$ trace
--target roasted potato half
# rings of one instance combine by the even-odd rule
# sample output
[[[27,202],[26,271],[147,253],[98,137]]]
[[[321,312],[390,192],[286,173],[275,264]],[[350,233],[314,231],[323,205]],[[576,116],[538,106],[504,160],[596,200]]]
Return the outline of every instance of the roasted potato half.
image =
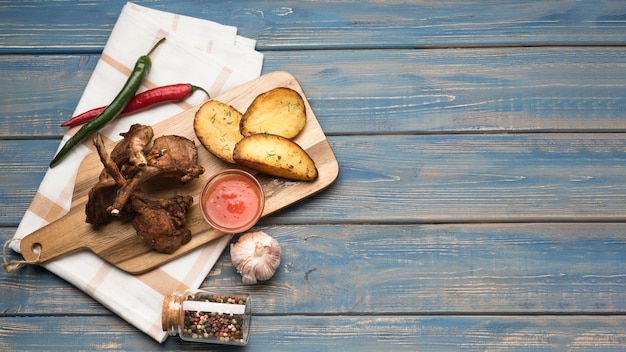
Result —
[[[232,106],[215,100],[210,100],[202,105],[196,113],[194,120],[194,130],[196,135],[203,146],[210,152],[219,158],[230,163],[235,163],[233,157],[233,153],[235,146],[243,137],[239,129],[242,114]]]
[[[312,181],[318,178],[318,171],[313,160],[298,144],[287,138],[278,135],[268,134],[254,134],[245,137],[238,142],[234,149],[233,156],[236,163],[267,174],[274,176],[292,180],[305,181]]]
[[[258,133],[264,133],[276,135],[291,139],[300,133],[306,123],[306,112],[304,100],[299,93],[289,88],[283,87],[278,87],[258,95],[244,113],[240,125],[240,131],[243,136],[247,136]]]

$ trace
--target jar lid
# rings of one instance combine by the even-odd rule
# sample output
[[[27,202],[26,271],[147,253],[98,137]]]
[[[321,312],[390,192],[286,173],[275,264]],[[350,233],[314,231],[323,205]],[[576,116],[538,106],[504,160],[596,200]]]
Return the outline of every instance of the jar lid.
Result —
[[[162,330],[167,331],[171,334],[175,332],[179,322],[179,317],[181,313],[181,305],[183,297],[179,294],[173,293],[164,296],[162,307],[162,318],[161,316]]]

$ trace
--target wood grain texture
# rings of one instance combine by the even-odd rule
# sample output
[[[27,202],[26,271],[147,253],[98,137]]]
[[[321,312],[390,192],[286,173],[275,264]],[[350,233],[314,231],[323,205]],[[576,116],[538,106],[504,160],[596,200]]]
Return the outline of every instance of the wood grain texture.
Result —
[[[238,27],[239,34],[258,39],[258,48],[262,50],[328,48],[391,48],[497,46],[585,44],[605,45],[624,44],[625,39],[623,35],[626,25],[622,2],[605,1],[565,2],[557,0],[527,2],[513,1],[484,2],[479,0],[465,1],[412,1],[408,0],[380,1],[262,1],[209,1],[185,0],[179,1],[149,0],[135,3],[158,9],[211,20]],[[70,11],[71,1],[30,1],[0,3],[0,53],[22,52],[99,51],[105,43],[116,19],[126,1],[82,1],[80,5]],[[55,14],[42,20],[31,15],[34,3],[41,13]]]
[[[409,314],[558,314],[590,314],[624,312],[626,307],[622,298],[626,285],[623,269],[623,254],[626,249],[623,224],[549,224],[404,225],[345,225],[268,227],[268,231],[280,241],[285,256],[277,275],[266,285],[248,288],[258,298],[255,312],[267,314],[374,314],[378,313]],[[238,288],[240,284],[237,275],[226,259],[216,266],[206,285]]]
[[[244,285],[231,263],[227,249],[202,285],[207,288],[235,292],[248,291],[254,298],[254,313],[260,315],[396,315],[436,314],[441,315],[482,315],[623,314],[626,310],[623,294],[626,289],[623,254],[626,250],[625,225],[620,223],[558,223],[506,224],[488,224],[386,225],[270,225],[259,227],[279,240],[283,253],[282,262],[271,281],[257,286]],[[10,316],[57,315],[105,315],[110,314],[81,292],[40,267],[28,267],[13,275],[2,274],[2,292],[0,304],[4,313]],[[3,241],[11,237],[11,231],[1,232]]]
[[[237,26],[241,35],[253,38],[265,56],[263,72],[288,70],[299,80],[341,166],[337,181],[321,194],[265,217],[257,227],[277,237],[284,251],[282,264],[272,280],[260,286],[243,286],[226,250],[206,279],[203,287],[252,292],[254,318],[249,350],[470,351],[623,351],[626,344],[626,256],[626,186],[626,114],[626,3],[621,1],[381,1],[279,1],[139,0],[138,4]],[[101,1],[0,1],[0,109],[0,238],[3,242],[12,236],[65,130],[57,126],[72,113],[125,0]],[[40,267],[30,266],[10,275],[0,273],[0,350],[241,350],[221,346],[184,343],[173,337],[160,346],[77,289]],[[20,258],[9,250],[9,259]]]
[[[44,138],[52,136],[62,136],[66,131],[59,126],[63,120],[71,117],[99,57],[86,55],[63,56],[2,55],[0,59],[0,75],[3,83],[0,87],[0,103],[3,107],[3,113],[0,117],[1,137],[6,138],[14,137],[25,138]]]
[[[566,134],[486,134],[374,136],[343,136],[329,137],[332,148],[341,167],[337,181],[331,188],[332,192],[324,193],[271,216],[260,223],[347,223],[351,222],[384,223],[480,222],[489,221],[511,222],[532,221],[623,221],[626,210],[625,184],[626,160],[626,142],[620,133]],[[37,189],[38,175],[18,181],[14,178],[0,188],[8,197],[3,201],[8,208],[0,217],[6,225],[19,221],[30,200],[30,193],[24,192],[23,188]],[[50,152],[50,145],[26,142],[13,145],[17,148],[21,145],[27,156]],[[27,174],[30,168],[43,169],[49,159],[32,159],[36,166],[18,167],[7,162],[13,173]],[[8,145],[0,141],[0,151]]]
[[[198,179],[190,182],[183,189],[177,188],[168,192],[179,191],[193,196],[196,201],[190,209],[187,218],[187,225],[192,235],[191,240],[171,254],[159,253],[150,249],[137,236],[132,224],[115,221],[97,229],[85,222],[85,206],[87,202],[89,189],[98,182],[102,167],[98,154],[93,152],[86,157],[79,167],[70,211],[66,215],[23,238],[20,245],[22,254],[27,261],[38,260],[41,264],[78,250],[90,250],[105,260],[121,269],[133,274],[143,273],[179,257],[222,236],[221,232],[210,227],[203,219],[198,204],[198,194],[210,176],[219,171],[233,167],[210,154],[198,141],[193,128],[193,122],[197,106],[153,126],[155,136],[170,134],[186,137],[198,146],[198,164],[203,166],[205,171]],[[262,76],[214,98],[212,98],[244,112],[256,96],[277,87],[287,87],[299,92],[304,99],[307,120],[303,130],[293,140],[311,156],[319,172],[318,178],[310,182],[293,182],[259,175],[258,179],[262,186],[266,197],[263,217],[321,191],[333,183],[339,172],[338,163],[313,112],[310,107],[302,90],[295,77],[285,71],[276,71]]]
[[[623,47],[607,48],[558,48],[483,48],[424,50],[377,50],[355,51],[339,50],[266,52],[263,73],[286,69],[298,78],[325,132],[329,135],[350,134],[529,132],[606,132],[626,130],[626,120],[623,113],[626,108],[626,51]],[[98,57],[93,56],[0,56],[0,73],[8,83],[0,87],[0,101],[6,112],[0,116],[0,138],[59,138],[66,131],[58,125],[71,116]]]
[[[345,350],[366,351],[379,351],[391,348],[395,351],[505,351],[509,350],[524,351],[550,350],[585,351],[622,351],[626,333],[626,318],[621,316],[611,317],[562,316],[542,317],[516,317],[498,316],[494,317],[414,316],[390,316],[386,315],[329,317],[325,316],[252,316],[249,345],[245,348],[269,352],[282,351],[307,350],[323,351],[334,350],[339,346],[350,346]],[[50,350],[72,350],[79,346],[79,350],[126,350],[129,345],[135,350],[148,351],[241,351],[239,347],[183,342],[174,337],[159,345],[131,327],[110,317],[79,317],[66,317],[60,325],[57,317],[13,318],[5,319],[0,331],[0,348],[8,348],[13,351]]]
[[[311,214],[338,222],[415,222],[554,221],[623,221],[624,208],[623,177],[625,170],[624,138],[621,134],[485,134],[481,135],[448,135],[340,137],[330,139],[342,168],[332,193],[287,210],[278,222],[293,222],[310,221]],[[358,200],[359,208],[353,208],[354,200]]]

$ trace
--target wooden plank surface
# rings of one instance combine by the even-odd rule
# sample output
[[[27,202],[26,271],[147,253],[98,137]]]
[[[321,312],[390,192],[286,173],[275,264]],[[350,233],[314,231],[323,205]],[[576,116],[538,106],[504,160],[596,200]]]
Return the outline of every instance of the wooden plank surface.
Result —
[[[555,350],[562,351],[623,351],[626,333],[626,318],[622,316],[605,317],[567,316],[536,317],[476,316],[459,317],[453,316],[391,316],[382,314],[374,316],[253,316],[248,349],[271,352],[276,351],[312,350],[319,351],[335,350],[339,346],[350,346],[343,350],[368,351],[379,351],[391,348],[395,351],[506,351],[510,350],[521,351]],[[110,316],[96,317],[72,316],[64,319],[60,325],[57,317],[13,318],[5,319],[0,330],[0,348],[9,348],[13,351],[56,350],[63,351],[72,350],[79,346],[81,350],[125,350],[128,346],[141,351],[241,351],[241,347],[179,342],[171,339],[160,345],[134,329]],[[11,336],[16,343],[7,343],[2,340],[6,336]]]
[[[506,222],[533,221],[623,221],[626,213],[626,177],[626,141],[620,133],[568,134],[518,134],[389,135],[360,137],[346,136],[328,137],[340,166],[339,178],[331,188],[332,192],[315,197],[270,216],[270,223],[381,222],[473,222],[496,221]],[[29,164],[17,167],[22,161],[3,160],[0,164],[15,174],[26,175],[21,184],[30,188],[30,193],[19,187],[15,178],[0,187],[7,197],[1,200],[6,209],[1,218],[4,224],[13,224],[20,219],[30,201],[28,197],[38,186],[38,174],[28,177],[29,169],[43,170],[49,159],[33,157],[51,150],[50,144],[0,141],[0,151],[20,148],[33,158],[24,160]],[[354,207],[354,199],[359,200],[359,207]]]
[[[409,0],[367,1],[359,2],[358,6],[349,1],[324,1],[286,2],[277,0],[267,1],[209,1],[183,0],[176,1],[156,0],[134,2],[153,8],[216,21],[220,23],[237,26],[241,35],[252,37],[258,40],[258,48],[262,50],[274,50],[288,47],[300,49],[333,48],[391,48],[493,46],[546,45],[555,44],[584,45],[608,45],[623,44],[626,25],[623,4],[619,1],[598,2],[586,1],[567,2],[556,0],[527,2],[519,1],[444,1],[431,0],[415,2]],[[0,52],[8,53],[29,51],[42,52],[79,51],[99,52],[106,41],[114,23],[126,0],[100,1],[86,0],[68,11],[72,1],[31,1],[7,1],[0,3]],[[54,14],[43,20],[33,15],[33,3],[41,13]]]
[[[263,285],[245,286],[231,264],[228,252],[224,253],[203,286],[229,291],[248,291],[254,296],[254,314],[291,316],[305,314],[346,315],[409,315],[413,314],[482,315],[623,314],[626,310],[623,294],[626,289],[623,254],[626,250],[625,225],[617,223],[559,223],[507,224],[488,224],[386,225],[357,225],[353,224],[264,226],[263,230],[275,237],[282,245],[283,263],[271,281]],[[17,316],[79,314],[107,314],[81,292],[41,268],[27,267],[17,275],[5,275],[0,304],[8,315]],[[1,235],[7,239],[11,232],[7,231]]]
[[[626,3],[582,1],[366,1],[357,3],[344,1],[185,1],[155,0],[136,3],[237,26],[240,34],[254,38],[265,56],[263,73],[284,69],[297,76],[340,164],[338,181],[320,195],[263,219],[260,226],[283,244],[283,263],[270,283],[244,287],[225,252],[203,284],[207,288],[250,290],[255,298],[252,336],[247,350],[343,350],[380,351],[520,350],[619,351],[625,347],[626,278],[626,159],[626,84]],[[0,240],[9,240],[33,196],[64,131],[57,125],[72,113],[125,0],[45,1],[0,2],[0,200]],[[161,346],[71,285],[40,267],[29,266],[12,275],[0,274],[0,350],[236,350],[212,345],[182,343],[174,337]],[[20,258],[9,250],[8,259]]]
[[[352,134],[528,132],[625,131],[626,121],[623,112],[626,108],[626,47],[602,47],[591,50],[585,47],[560,47],[556,48],[482,48],[428,50],[306,51],[265,52],[264,73],[280,70],[295,71],[325,132],[329,135]],[[25,55],[21,56],[0,56],[0,74],[13,83],[0,97],[5,114],[0,115],[0,137],[38,138],[59,137],[66,131],[59,124],[71,116],[97,59],[98,55],[40,56]]]

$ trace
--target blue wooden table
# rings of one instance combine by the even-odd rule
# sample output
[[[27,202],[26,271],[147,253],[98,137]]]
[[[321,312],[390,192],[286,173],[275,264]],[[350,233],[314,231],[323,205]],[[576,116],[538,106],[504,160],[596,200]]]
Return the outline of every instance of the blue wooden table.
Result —
[[[0,273],[0,350],[243,350],[380,351],[521,350],[614,351],[626,349],[626,7],[625,1],[338,1],[239,1],[153,0],[137,4],[236,26],[240,34],[257,40],[257,49],[265,54],[263,73],[284,69],[298,77],[339,161],[340,175],[331,188],[316,196],[264,219],[260,225],[284,244],[283,261],[272,281],[252,288],[255,301],[250,343],[245,349],[185,343],[173,337],[160,345],[68,283],[40,267],[29,266],[11,274]],[[65,130],[57,125],[71,115],[125,1],[68,0],[24,2],[0,1],[0,240],[10,240],[33,197]],[[225,252],[204,284],[244,289]],[[9,250],[8,260],[22,258]]]

